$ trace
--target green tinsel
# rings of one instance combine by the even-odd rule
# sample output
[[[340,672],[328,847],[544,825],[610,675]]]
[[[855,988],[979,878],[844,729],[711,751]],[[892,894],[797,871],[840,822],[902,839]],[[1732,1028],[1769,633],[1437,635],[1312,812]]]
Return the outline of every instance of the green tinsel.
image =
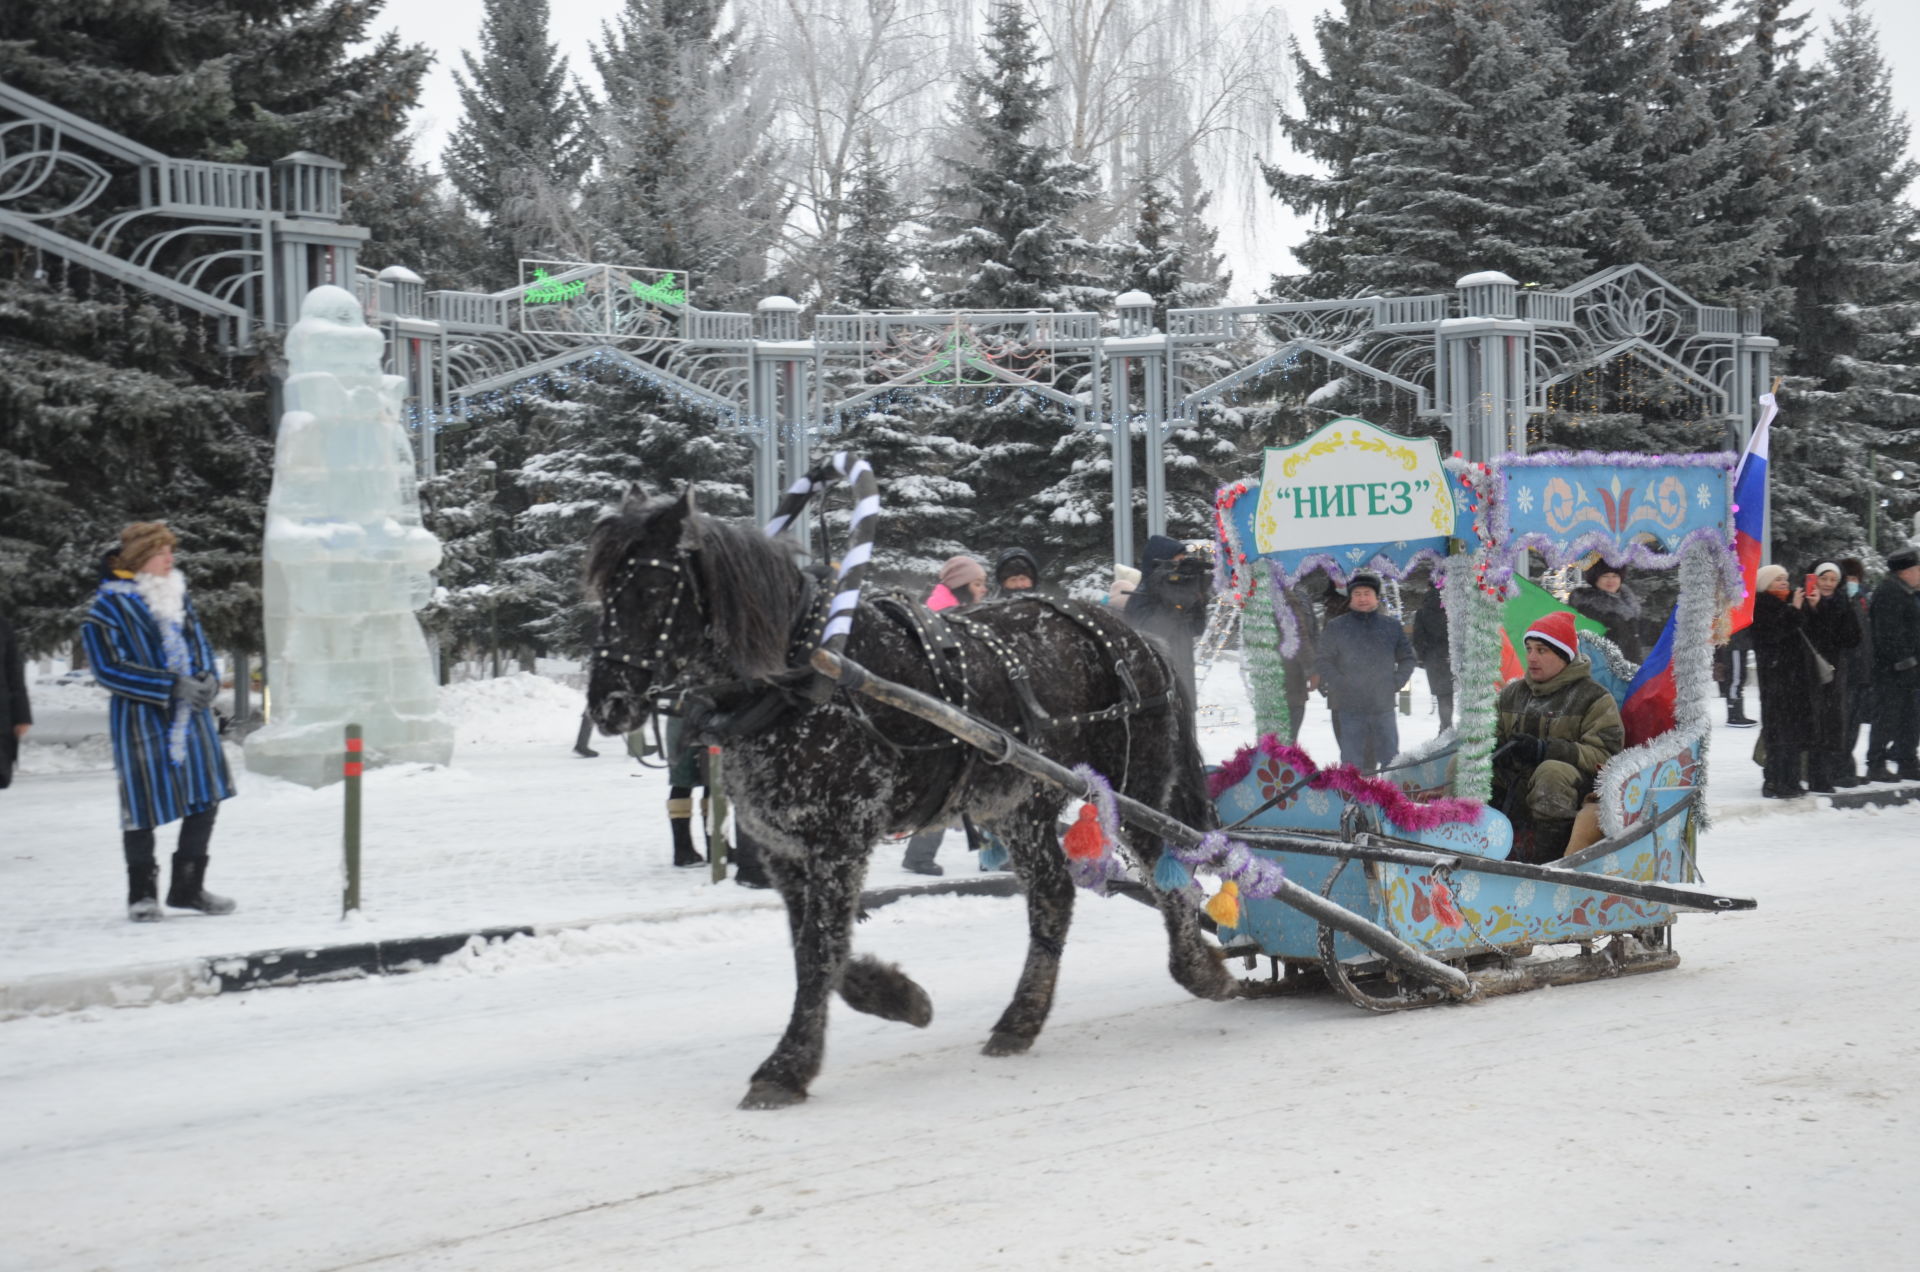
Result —
[[[1476,582],[1476,558],[1458,553],[1448,559],[1444,599],[1448,617],[1450,649],[1456,681],[1455,695],[1458,745],[1453,792],[1456,796],[1486,801],[1491,798],[1493,773],[1490,761],[1497,729],[1496,697],[1498,692],[1501,660],[1502,602],[1483,591]]]
[[[1289,736],[1290,716],[1287,703],[1284,664],[1279,651],[1280,635],[1270,601],[1269,589],[1263,588],[1248,597],[1241,616],[1242,666],[1254,710],[1256,737],[1271,733],[1284,739]]]

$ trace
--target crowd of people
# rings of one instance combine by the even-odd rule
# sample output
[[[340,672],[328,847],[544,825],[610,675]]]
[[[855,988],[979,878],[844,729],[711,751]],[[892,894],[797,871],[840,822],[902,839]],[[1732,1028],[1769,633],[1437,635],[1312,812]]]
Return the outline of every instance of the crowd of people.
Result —
[[[1743,701],[1749,652],[1757,672],[1763,796],[1781,799],[1875,782],[1920,780],[1920,553],[1908,547],[1889,556],[1885,575],[1872,585],[1860,558],[1819,563],[1796,580],[1778,563],[1758,570],[1751,625],[1715,654],[1730,727],[1753,725]],[[173,557],[175,536],[158,522],[129,524],[102,563],[101,582],[80,631],[94,675],[110,695],[109,730],[118,784],[130,918],[147,922],[162,916],[154,830],[180,822],[165,904],[217,915],[235,904],[205,889],[210,841],[219,805],[235,791],[211,707],[219,686],[215,658]],[[1494,800],[1516,825],[1518,847],[1538,861],[1579,848],[1580,825],[1602,766],[1625,747],[1620,711],[1580,650],[1573,613],[1560,609],[1530,625],[1523,640],[1525,674],[1500,690],[1497,706]],[[1304,586],[1287,593],[1299,642],[1285,662],[1290,740],[1297,736],[1313,693],[1325,697],[1343,762],[1371,775],[1385,768],[1399,750],[1396,700],[1416,669],[1425,669],[1444,731],[1453,721],[1448,619],[1436,588],[1406,623],[1382,606],[1382,581],[1364,572],[1317,598]],[[1106,603],[1165,645],[1189,710],[1196,700],[1194,647],[1207,623],[1213,573],[1207,556],[1176,539],[1153,535],[1135,566],[1118,566]],[[1025,595],[1052,595],[1036,555],[1016,545],[999,553],[992,565],[962,554],[944,562],[924,599],[932,612]],[[1639,601],[1618,569],[1599,560],[1569,597],[1571,608],[1598,623],[1629,662],[1641,662],[1650,636]],[[33,719],[19,641],[0,617],[0,789],[8,786]],[[705,864],[693,840],[694,788],[711,785],[700,755],[670,727],[665,740],[674,865]],[[942,874],[936,854],[947,827],[935,825],[910,838],[902,865],[920,874]],[[732,850],[742,884],[766,886],[755,845],[740,840]],[[961,818],[971,848],[990,842],[990,834]],[[1854,763],[1862,731],[1868,735],[1864,766]]]

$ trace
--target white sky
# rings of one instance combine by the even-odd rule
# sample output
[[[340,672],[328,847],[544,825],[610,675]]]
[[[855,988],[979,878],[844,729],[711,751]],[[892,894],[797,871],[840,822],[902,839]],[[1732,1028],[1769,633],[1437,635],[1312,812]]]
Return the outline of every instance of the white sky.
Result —
[[[446,137],[459,118],[459,103],[452,77],[462,49],[476,46],[483,10],[480,0],[387,0],[382,17],[408,40],[423,43],[437,54],[415,113],[416,156],[436,165]],[[1236,219],[1221,226],[1223,243],[1235,273],[1234,291],[1241,300],[1266,283],[1267,275],[1294,267],[1283,247],[1297,240],[1301,227],[1299,219],[1265,199],[1256,219],[1243,224],[1235,210],[1216,202],[1215,213]],[[600,26],[620,9],[622,0],[552,0],[552,33],[575,74],[591,77],[588,42],[598,38]],[[1867,0],[1866,8],[1880,30],[1882,52],[1897,66],[1902,51],[1920,48],[1920,0]],[[1311,50],[1312,18],[1329,7],[1325,0],[1245,0],[1249,9],[1262,4],[1285,12],[1293,33]],[[1895,98],[1911,121],[1920,121],[1920,78],[1895,73]],[[1827,25],[1843,14],[1842,0],[1806,0],[1816,28],[1815,47],[1822,41]],[[1910,144],[1910,152],[1920,157],[1920,145]]]

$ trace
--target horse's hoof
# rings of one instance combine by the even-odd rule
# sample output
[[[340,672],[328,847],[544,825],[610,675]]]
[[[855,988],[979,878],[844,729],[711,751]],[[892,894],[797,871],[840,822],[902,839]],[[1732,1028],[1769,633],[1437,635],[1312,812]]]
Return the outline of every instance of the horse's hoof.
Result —
[[[1005,1032],[995,1032],[981,1051],[983,1055],[997,1057],[1025,1054],[1032,1046],[1034,1039]]]
[[[807,1097],[806,1092],[793,1090],[768,1081],[759,1080],[752,1083],[747,1094],[737,1106],[744,1110],[768,1110],[789,1107],[804,1102]]]

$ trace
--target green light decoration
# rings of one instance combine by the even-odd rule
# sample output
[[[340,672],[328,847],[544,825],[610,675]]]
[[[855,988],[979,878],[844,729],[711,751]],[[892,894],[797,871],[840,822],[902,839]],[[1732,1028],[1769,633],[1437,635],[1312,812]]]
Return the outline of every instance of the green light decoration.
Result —
[[[999,384],[999,379],[984,371],[985,355],[956,328],[941,350],[941,356],[934,360],[920,377],[921,383],[936,387],[978,387]],[[968,372],[977,368],[981,370],[981,377],[976,379],[968,378]]]
[[[677,286],[675,275],[668,274],[652,283],[643,283],[638,280],[630,280],[630,290],[636,298],[652,304],[678,306],[684,304],[687,296],[684,288]]]
[[[524,304],[548,304],[559,303],[579,297],[586,289],[585,279],[562,283],[551,280],[546,270],[535,268],[533,282],[524,294]]]

